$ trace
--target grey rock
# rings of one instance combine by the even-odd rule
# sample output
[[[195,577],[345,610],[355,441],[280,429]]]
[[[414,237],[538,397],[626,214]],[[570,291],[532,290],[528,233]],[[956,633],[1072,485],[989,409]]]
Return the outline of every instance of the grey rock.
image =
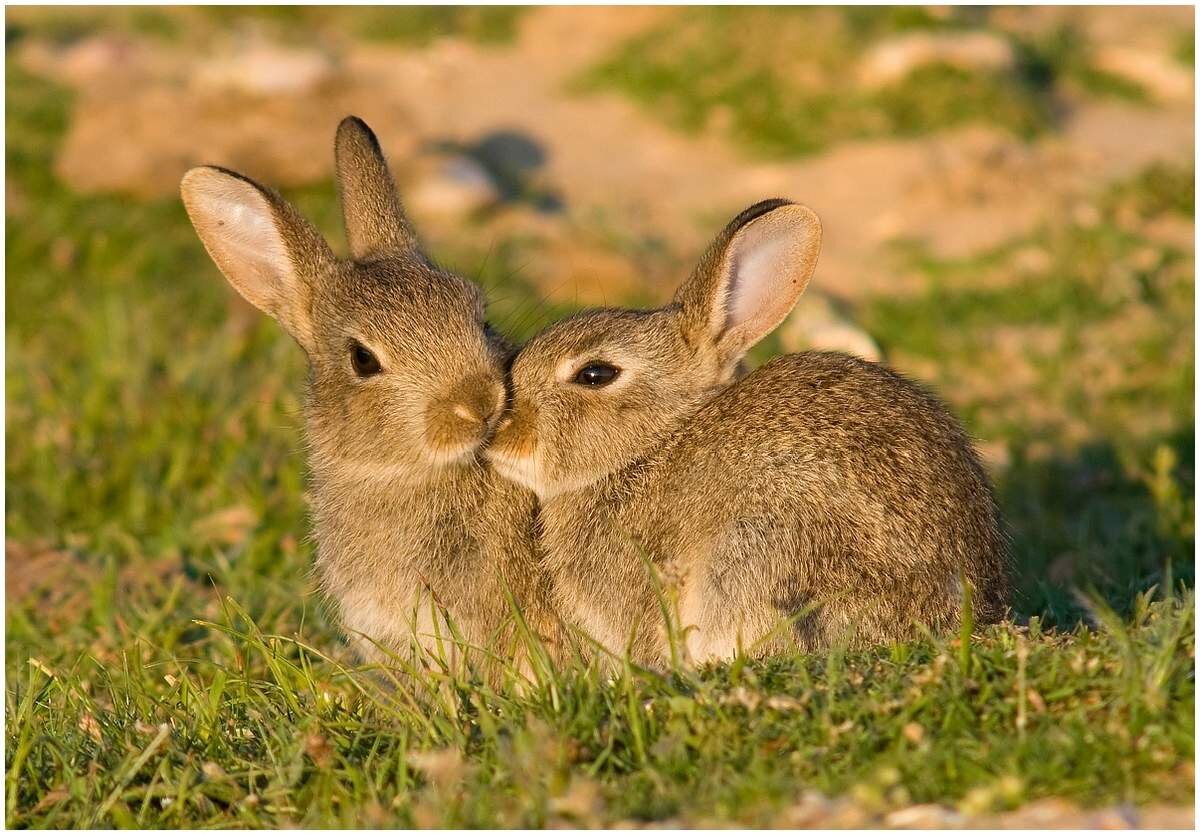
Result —
[[[456,154],[435,154],[419,159],[405,191],[405,204],[417,218],[445,219],[464,219],[499,202],[502,194],[489,172],[477,161],[468,156]]]
[[[882,360],[882,352],[878,344],[870,334],[840,313],[832,300],[826,295],[810,290],[801,299],[779,330],[780,343],[786,352],[809,350],[839,351],[873,361]]]
[[[253,41],[236,46],[228,52],[202,62],[196,68],[193,80],[199,88],[233,91],[256,96],[299,95],[309,93],[334,75],[334,65],[329,56],[315,49],[287,47],[263,41]]]
[[[868,50],[859,64],[858,73],[859,82],[864,88],[876,89],[902,80],[916,69],[933,64],[946,64],[965,70],[979,70],[998,71],[1011,69],[1015,62],[1012,47],[1006,39],[993,33],[981,31],[963,32],[917,32],[900,35],[883,40]]]

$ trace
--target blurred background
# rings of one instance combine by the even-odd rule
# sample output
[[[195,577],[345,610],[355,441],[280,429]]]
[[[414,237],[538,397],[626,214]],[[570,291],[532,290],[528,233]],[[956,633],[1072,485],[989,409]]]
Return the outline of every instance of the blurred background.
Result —
[[[1122,612],[1151,584],[1192,584],[1194,537],[1193,11],[1189,8],[368,8],[7,8],[6,566],[9,648],[51,660],[80,651],[115,662],[122,643],[149,630],[168,652],[195,639],[189,617],[217,612],[212,585],[236,595],[265,628],[333,635],[311,591],[301,432],[302,354],[274,324],[237,301],[195,238],[176,196],[180,175],[194,163],[220,163],[283,189],[344,252],[332,177],[332,136],[340,117],[354,112],[374,127],[392,160],[407,205],[436,259],[487,285],[497,324],[520,339],[580,305],[662,303],[709,240],[740,208],[781,195],[810,204],[824,219],[826,242],[810,293],[755,357],[814,346],[878,357],[935,388],[968,423],[999,489],[1018,574],[1017,615],[1068,625],[1080,615],[1072,590],[1095,589]]]

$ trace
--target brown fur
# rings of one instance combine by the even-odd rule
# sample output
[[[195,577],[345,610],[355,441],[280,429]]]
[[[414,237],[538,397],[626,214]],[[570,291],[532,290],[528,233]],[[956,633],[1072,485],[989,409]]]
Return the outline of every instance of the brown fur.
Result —
[[[508,347],[485,332],[483,296],[474,284],[437,268],[424,256],[402,209],[377,140],[363,122],[349,117],[339,127],[336,145],[337,172],[352,260],[337,260],[316,230],[276,193],[232,172],[206,167],[191,170],[183,179],[182,196],[199,236],[231,283],[250,301],[279,320],[304,349],[310,362],[305,410],[318,574],[357,647],[367,659],[386,660],[373,643],[405,652],[413,641],[429,650],[439,643],[455,657],[448,627],[433,605],[444,608],[470,644],[491,645],[512,640],[507,589],[524,608],[535,627],[548,629],[547,611],[540,607],[532,529],[534,496],[497,476],[478,454],[502,410]],[[352,340],[364,345],[378,358],[382,372],[365,378],[357,375],[349,359]]]
[[[821,229],[811,211],[778,200],[748,209],[721,234],[671,304],[655,311],[590,311],[554,325],[525,345],[510,371],[514,405],[488,451],[502,473],[534,489],[542,500],[541,533],[546,568],[562,615],[613,651],[630,650],[642,662],[659,663],[668,657],[659,600],[646,560],[667,585],[692,659],[729,658],[740,647],[763,653],[796,646],[814,650],[837,642],[876,643],[909,637],[916,622],[941,630],[958,622],[963,596],[960,577],[974,586],[977,620],[1000,619],[1007,601],[1004,543],[990,486],[964,430],[935,396],[882,366],[839,354],[807,353],[780,357],[732,384],[742,355],[789,311],[814,269]],[[598,360],[622,369],[617,381],[595,390],[571,381],[576,369]]]

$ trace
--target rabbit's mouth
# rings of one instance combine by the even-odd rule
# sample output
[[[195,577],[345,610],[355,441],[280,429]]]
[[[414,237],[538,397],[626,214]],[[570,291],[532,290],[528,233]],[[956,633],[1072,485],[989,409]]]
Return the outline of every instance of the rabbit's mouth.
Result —
[[[497,472],[504,478],[538,493],[538,483],[536,462],[534,456],[515,457],[501,449],[491,447],[486,450],[486,456]]]
[[[469,441],[462,441],[456,442],[447,440],[440,443],[434,442],[427,445],[427,455],[431,464],[435,467],[444,467],[461,463],[474,458],[481,448],[483,439],[477,437]]]

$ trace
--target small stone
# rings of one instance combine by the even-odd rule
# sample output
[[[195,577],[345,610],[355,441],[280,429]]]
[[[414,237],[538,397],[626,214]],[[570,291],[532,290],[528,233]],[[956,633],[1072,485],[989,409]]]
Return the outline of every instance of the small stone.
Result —
[[[192,81],[200,88],[231,91],[257,96],[300,95],[309,93],[332,76],[334,68],[330,58],[317,50],[286,47],[264,42],[253,42],[202,64],[195,69]]]
[[[406,206],[417,218],[432,218],[446,220],[458,220],[465,219],[499,202],[502,196],[499,189],[489,173],[479,162],[465,155],[431,155],[417,162],[415,177],[411,179],[404,193]]]
[[[933,829],[961,827],[964,819],[962,815],[952,809],[935,804],[919,804],[890,812],[885,816],[884,821],[885,826],[893,828],[914,829]]]
[[[780,814],[778,825],[782,827],[795,828],[810,828],[824,825],[833,810],[833,805],[831,801],[819,793],[811,791],[805,791],[799,802],[787,808]]]
[[[1080,826],[1080,811],[1077,806],[1061,799],[1050,798],[1036,801],[1019,809],[993,817],[986,823],[992,826],[1008,829],[1057,829]]]
[[[902,80],[916,69],[933,64],[945,64],[966,70],[1000,71],[1010,69],[1014,64],[1014,55],[1010,43],[999,35],[981,31],[948,33],[918,32],[901,35],[881,41],[869,50],[859,64],[858,75],[860,85],[868,89],[877,89]]]
[[[823,294],[811,292],[803,297],[781,327],[779,331],[780,342],[785,352],[794,352],[804,350],[839,351],[875,362],[881,360],[882,352],[876,342],[866,331],[843,316],[836,310],[831,299]]]
[[[831,828],[846,829],[861,829],[871,820],[871,815],[863,805],[847,799],[841,799],[833,804],[823,824]]]
[[[113,79],[113,77],[134,72],[145,58],[137,42],[126,36],[115,34],[95,34],[60,47],[40,40],[29,41],[19,52],[21,63],[29,70],[77,87]]]
[[[1089,827],[1105,830],[1124,830],[1138,827],[1138,817],[1136,809],[1126,806],[1108,808],[1094,811],[1087,823]]]

